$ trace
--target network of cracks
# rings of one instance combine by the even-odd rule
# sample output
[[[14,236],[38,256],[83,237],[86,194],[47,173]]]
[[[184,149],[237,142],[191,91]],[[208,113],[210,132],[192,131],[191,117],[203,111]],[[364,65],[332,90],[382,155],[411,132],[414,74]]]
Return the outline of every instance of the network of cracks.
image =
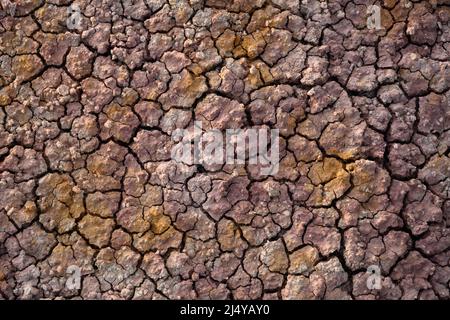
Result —
[[[291,0],[17,0],[14,4],[1,0],[0,27],[0,299],[80,298],[90,299],[450,299],[450,1],[362,0],[297,1]],[[205,130],[260,128],[280,129],[280,166],[276,175],[264,176],[257,164],[186,165],[171,159],[172,135],[176,129],[192,130],[195,121],[201,121]],[[368,5],[379,8],[379,26],[368,26]],[[378,269],[378,286],[371,286],[369,268]],[[72,281],[78,270],[80,281]]]

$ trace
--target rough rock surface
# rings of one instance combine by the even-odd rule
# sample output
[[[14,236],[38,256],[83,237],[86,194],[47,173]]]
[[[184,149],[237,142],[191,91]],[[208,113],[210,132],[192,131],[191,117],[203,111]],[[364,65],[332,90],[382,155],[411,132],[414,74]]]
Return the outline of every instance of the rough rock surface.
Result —
[[[448,1],[276,0],[230,0],[46,1],[18,1],[14,12],[1,0],[0,10],[0,299],[419,299],[450,299],[450,7]],[[262,177],[252,165],[193,165],[176,163],[171,159],[172,135],[177,129],[193,130],[195,121],[202,121],[204,130],[271,128],[280,130],[280,170],[274,176]],[[368,28],[366,11],[370,2],[381,7],[380,28]],[[74,267],[80,271],[80,287],[67,286]],[[370,286],[371,268],[378,267],[380,287]],[[80,10],[80,15],[69,9],[73,2]]]

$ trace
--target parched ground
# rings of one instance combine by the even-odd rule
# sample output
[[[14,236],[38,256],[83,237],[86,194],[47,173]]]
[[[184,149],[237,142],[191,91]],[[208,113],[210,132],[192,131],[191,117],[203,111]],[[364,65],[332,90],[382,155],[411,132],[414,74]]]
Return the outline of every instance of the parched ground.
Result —
[[[327,1],[262,0],[17,0],[15,10],[7,0],[1,0],[0,25],[0,299],[76,298],[97,299],[450,299],[450,0],[418,1],[331,0]],[[281,168],[276,176],[262,177],[257,166],[187,166],[171,161],[172,133],[177,128],[191,128],[197,119],[207,129],[267,127],[280,130]],[[381,6],[381,30],[367,28],[367,9],[372,3]],[[367,286],[372,278],[371,268],[380,269],[380,287]],[[77,267],[81,273],[80,287],[70,282]],[[75,3],[82,13],[77,21],[77,11],[67,9]]]

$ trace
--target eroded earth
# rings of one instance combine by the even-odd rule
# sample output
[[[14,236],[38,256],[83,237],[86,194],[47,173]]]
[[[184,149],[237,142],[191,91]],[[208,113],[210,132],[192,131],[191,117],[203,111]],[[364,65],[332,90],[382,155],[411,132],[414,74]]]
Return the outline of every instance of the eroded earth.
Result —
[[[1,0],[0,27],[0,299],[80,298],[94,299],[450,299],[450,1],[362,0],[299,1],[295,0],[20,0],[14,4]],[[172,134],[176,128],[192,128],[194,121],[203,121],[204,129],[265,128],[280,129],[280,169],[274,176],[262,176],[257,165],[184,165],[171,160]],[[368,28],[368,5],[380,6],[381,27]],[[380,287],[374,288],[368,285],[371,265],[380,270]],[[80,269],[80,286],[69,285],[75,267]]]

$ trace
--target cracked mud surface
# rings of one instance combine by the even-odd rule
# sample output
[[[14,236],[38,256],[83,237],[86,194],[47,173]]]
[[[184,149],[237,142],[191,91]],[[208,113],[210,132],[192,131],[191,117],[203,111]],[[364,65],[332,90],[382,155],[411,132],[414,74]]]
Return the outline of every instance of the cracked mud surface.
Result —
[[[450,255],[450,1],[332,0],[327,2],[286,0],[74,0],[18,0],[13,18],[4,7],[0,19],[0,299],[78,298],[94,299],[449,299]],[[176,128],[191,128],[197,119],[208,129],[267,127],[280,129],[280,170],[274,177],[260,176],[257,166],[190,166],[177,164],[170,158],[171,135]],[[366,11],[369,4],[380,4],[382,30],[368,30]],[[80,27],[71,31],[66,24],[68,8],[73,1],[82,11]],[[69,289],[66,284],[70,265],[81,268],[81,288]],[[381,269],[381,289],[369,289],[367,269],[374,265]]]

